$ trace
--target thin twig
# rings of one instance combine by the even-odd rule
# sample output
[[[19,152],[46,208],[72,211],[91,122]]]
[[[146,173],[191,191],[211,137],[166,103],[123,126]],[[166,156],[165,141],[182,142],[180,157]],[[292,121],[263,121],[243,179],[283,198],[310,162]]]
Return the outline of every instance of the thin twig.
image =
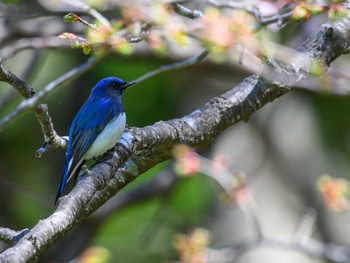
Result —
[[[315,227],[315,223],[317,215],[316,210],[313,208],[309,208],[306,212],[301,218],[300,221],[297,226],[294,238],[294,243],[304,244],[309,240],[313,232]]]
[[[199,10],[192,10],[178,3],[174,3],[176,4],[173,4],[173,8],[175,12],[179,14],[188,18],[193,19],[199,18],[203,16],[203,13]]]
[[[287,11],[287,12],[270,16],[265,16],[267,17],[261,16],[259,17],[259,21],[261,26],[264,26],[269,25],[275,23],[280,27],[284,25],[291,17],[293,13],[292,11]]]
[[[209,50],[204,50],[203,52],[198,55],[193,56],[185,60],[171,64],[161,66],[157,69],[153,71],[147,73],[140,77],[135,80],[138,83],[144,81],[161,73],[167,72],[167,71],[185,68],[196,64],[203,60],[209,53]]]
[[[201,165],[199,166],[198,171],[210,177],[216,181],[226,193],[228,196],[232,196],[235,191],[239,191],[239,189],[235,189],[239,184],[239,179],[237,178],[237,174],[230,172],[228,168],[218,163],[215,164],[213,161],[202,156],[200,156],[200,161]],[[238,202],[239,206],[245,215],[252,225],[257,240],[261,240],[263,238],[263,234],[261,222],[256,204],[252,196],[249,202]]]
[[[71,12],[64,16],[64,21],[67,22],[77,22],[77,21],[90,28],[96,31],[99,31],[99,28],[95,26],[96,25],[90,23],[81,17],[76,14]]]
[[[234,9],[243,10],[254,15],[259,17],[260,16],[260,12],[258,8],[252,5],[247,5],[247,3],[241,2],[230,1],[220,2],[216,0],[207,0],[209,4],[210,4],[217,7],[224,8],[230,8]]]
[[[1,63],[0,64],[0,81],[7,83],[13,87],[16,90],[25,98],[27,99],[32,97],[35,93],[33,89],[29,85],[28,87],[27,83],[22,80],[16,76],[16,75],[9,71],[5,69]]]
[[[29,229],[24,229],[20,231],[16,231],[8,228],[4,228],[0,227],[0,240],[1,240],[11,245],[13,245],[17,243],[25,234],[29,232]]]
[[[79,23],[80,22],[84,25],[96,31],[99,31],[99,28],[97,27],[93,24],[92,24],[80,17],[78,19]]]
[[[28,78],[31,74],[35,68],[39,60],[40,54],[40,50],[35,50],[31,55],[29,59],[28,58],[28,63],[23,70],[20,75],[22,80],[23,79],[28,79]],[[18,92],[15,90],[11,88],[0,96],[0,110],[2,110],[3,109],[17,97],[18,97]]]
[[[274,15],[265,16],[261,14],[260,10],[256,7],[252,5],[248,5],[245,3],[240,3],[232,1],[222,3],[216,0],[208,0],[209,3],[217,7],[224,8],[229,8],[234,9],[243,10],[255,16],[259,22],[259,25],[257,29],[259,29],[263,26],[269,25],[275,23],[277,23],[279,27],[280,26],[284,25],[290,18],[292,14],[291,8],[285,9],[283,13],[274,14]]]
[[[106,18],[100,13],[96,10],[90,7],[90,6],[83,2],[79,0],[69,1],[70,0],[66,0],[64,1],[70,5],[71,5],[81,9],[92,16],[100,22],[111,32],[113,31],[112,27],[108,19]]]

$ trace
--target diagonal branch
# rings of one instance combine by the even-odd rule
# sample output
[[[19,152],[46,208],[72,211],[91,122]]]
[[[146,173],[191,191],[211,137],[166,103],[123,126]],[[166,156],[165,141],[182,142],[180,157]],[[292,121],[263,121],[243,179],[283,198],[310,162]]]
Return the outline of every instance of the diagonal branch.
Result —
[[[80,9],[94,17],[97,20],[102,24],[104,25],[106,29],[107,29],[111,32],[113,31],[112,26],[108,19],[106,18],[100,13],[95,9],[94,9],[82,1],[78,0],[75,0],[71,1],[65,0],[66,3],[72,6],[74,6]]]
[[[16,75],[9,71],[5,69],[1,63],[0,64],[0,81],[8,83],[10,85],[20,93],[24,98],[28,99],[34,95],[35,93],[33,89],[29,86],[22,80],[16,76]]]
[[[70,194],[61,199],[60,203],[55,212],[45,219],[40,221],[14,246],[0,254],[0,261],[15,262],[34,261],[55,241],[61,237],[69,230],[99,208],[103,203],[145,171],[161,162],[172,158],[171,149],[177,144],[181,143],[189,145],[194,148],[202,148],[210,145],[223,130],[239,122],[248,120],[249,116],[266,104],[288,92],[291,88],[287,86],[268,82],[258,76],[254,75],[245,79],[242,83],[218,97],[211,99],[206,105],[190,114],[179,119],[159,122],[153,125],[142,128],[131,128],[125,133],[114,151],[107,153],[92,169],[88,174],[81,178]],[[327,65],[349,49],[350,45],[350,19],[343,19],[331,24],[325,25],[310,37],[299,47],[299,51],[312,59],[317,59]],[[290,75],[295,77],[295,85],[305,76],[293,70]]]
[[[157,75],[164,72],[185,68],[194,65],[198,63],[204,59],[209,53],[209,50],[205,50],[199,54],[179,62],[174,63],[166,65],[164,65],[155,70],[145,74],[134,81],[138,83],[144,81]]]

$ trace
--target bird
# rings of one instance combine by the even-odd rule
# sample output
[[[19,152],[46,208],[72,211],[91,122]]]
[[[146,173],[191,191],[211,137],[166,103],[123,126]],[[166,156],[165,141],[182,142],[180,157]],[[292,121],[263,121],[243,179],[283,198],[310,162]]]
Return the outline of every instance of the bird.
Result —
[[[121,137],[124,131],[126,124],[126,116],[122,100],[125,90],[136,83],[136,81],[128,82],[116,77],[108,77],[101,80],[92,88],[91,93],[76,115],[71,125],[69,133],[68,148],[66,154],[64,170],[55,200],[55,205],[57,205],[59,199],[62,195],[68,181],[75,175],[75,181],[82,165],[88,160],[97,158],[113,147]]]

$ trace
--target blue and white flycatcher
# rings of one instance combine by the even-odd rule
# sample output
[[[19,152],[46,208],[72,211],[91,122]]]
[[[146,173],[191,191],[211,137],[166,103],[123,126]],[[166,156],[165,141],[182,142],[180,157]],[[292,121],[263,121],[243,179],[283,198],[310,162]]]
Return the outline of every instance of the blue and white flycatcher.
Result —
[[[86,160],[97,158],[110,149],[115,145],[122,135],[124,131],[126,123],[126,117],[122,101],[123,96],[126,88],[137,82],[127,82],[115,77],[109,77],[100,81],[94,86],[89,97],[75,117],[72,123],[69,134],[68,151],[67,149],[64,171],[55,201],[55,205],[62,194],[66,184],[74,175],[77,176],[80,169]]]

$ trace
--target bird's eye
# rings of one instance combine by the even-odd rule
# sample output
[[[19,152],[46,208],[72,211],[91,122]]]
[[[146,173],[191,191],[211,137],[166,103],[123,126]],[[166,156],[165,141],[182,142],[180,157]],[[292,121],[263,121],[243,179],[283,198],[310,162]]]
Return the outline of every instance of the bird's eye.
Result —
[[[118,86],[118,84],[116,82],[112,82],[112,88],[117,88]]]

